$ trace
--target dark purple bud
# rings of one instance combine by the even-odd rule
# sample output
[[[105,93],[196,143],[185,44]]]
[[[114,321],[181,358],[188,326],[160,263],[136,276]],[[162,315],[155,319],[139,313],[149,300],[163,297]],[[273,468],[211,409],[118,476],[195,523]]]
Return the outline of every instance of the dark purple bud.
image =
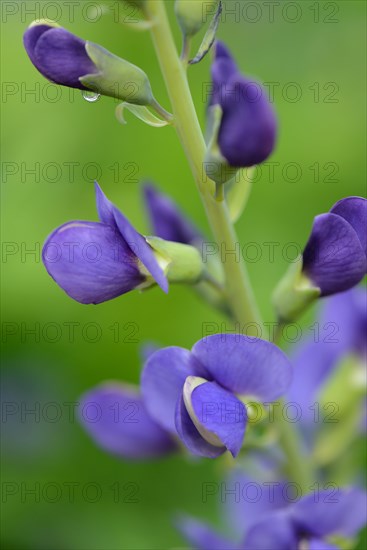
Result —
[[[340,201],[331,209],[330,213],[320,215],[315,218],[310,237],[303,253],[303,273],[310,278],[313,284],[321,289],[321,295],[325,296],[347,290],[359,283],[366,273],[367,266],[366,253],[366,245],[367,201],[360,197],[349,197]]]
[[[46,24],[33,24],[27,30],[24,35],[24,46],[32,62],[38,70],[49,80],[55,83],[84,90],[88,89],[80,82],[79,78],[87,74],[97,73],[98,70],[88,55],[85,48],[86,42],[63,28]]]
[[[151,184],[144,185],[144,196],[147,209],[150,219],[154,234],[163,239],[186,244],[194,244],[202,241],[202,236],[192,223],[181,212],[174,202],[168,196],[161,193]]]
[[[275,146],[277,131],[277,122],[274,110],[264,89],[260,84],[241,75],[227,49],[221,43],[217,43],[215,59],[212,66],[213,92],[210,105],[220,105],[222,112],[222,116],[218,136],[218,142],[221,153],[231,167],[249,167],[265,161],[272,152]]]
[[[90,90],[104,95],[113,97],[139,105],[147,105],[155,103],[147,75],[139,68],[125,60],[120,58],[97,44],[83,40],[51,22],[34,22],[27,30],[24,35],[24,46],[33,64],[45,77],[54,83],[83,90]]]

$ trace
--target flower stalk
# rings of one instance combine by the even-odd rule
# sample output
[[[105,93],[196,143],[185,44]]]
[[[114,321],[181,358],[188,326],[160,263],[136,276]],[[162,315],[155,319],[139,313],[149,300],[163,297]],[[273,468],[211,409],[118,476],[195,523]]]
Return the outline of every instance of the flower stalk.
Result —
[[[215,183],[207,177],[204,167],[204,161],[206,149],[205,141],[201,130],[189,87],[185,69],[176,49],[163,1],[159,0],[148,0],[146,8],[150,18],[155,20],[155,25],[150,29],[153,41],[172,106],[174,121],[173,121],[192,171],[196,183],[213,233],[220,250],[224,251],[223,266],[225,274],[225,284],[228,302],[236,320],[244,326],[248,326],[248,334],[256,336],[262,324],[261,318],[249,280],[245,264],[235,253],[238,238],[232,225],[227,207],[224,201],[217,201],[214,196],[215,192]]]
[[[163,0],[147,0],[146,10],[149,17],[155,21],[155,25],[151,27],[152,38],[170,99],[173,113],[173,124],[176,129],[189,163],[211,227],[218,246],[228,252],[222,260],[225,277],[225,288],[229,305],[235,319],[243,326],[249,326],[248,334],[257,336],[259,327],[263,330],[263,325],[244,262],[237,258],[234,252],[238,239],[225,201],[218,201],[215,197],[215,183],[205,174],[204,163],[206,147],[189,87],[185,65],[178,55],[164,5]],[[312,479],[308,466],[301,455],[297,434],[293,426],[281,418],[276,417],[282,447],[287,459],[287,466],[292,480],[301,482],[302,488],[306,490],[310,484]]]

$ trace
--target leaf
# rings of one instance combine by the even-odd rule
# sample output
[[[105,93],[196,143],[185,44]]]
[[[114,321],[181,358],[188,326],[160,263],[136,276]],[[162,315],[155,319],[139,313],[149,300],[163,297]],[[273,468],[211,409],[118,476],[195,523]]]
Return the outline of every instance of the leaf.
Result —
[[[126,121],[124,117],[124,110],[126,109],[136,116],[136,117],[144,122],[148,125],[154,127],[163,127],[168,125],[170,123],[155,116],[147,107],[139,105],[131,104],[127,102],[121,102],[116,108],[115,114],[118,121],[122,124],[126,124]]]
[[[210,50],[215,40],[217,30],[219,23],[220,16],[222,12],[222,4],[221,0],[220,0],[218,6],[217,10],[207,30],[197,53],[195,57],[188,62],[192,65],[199,63],[206,55]]]

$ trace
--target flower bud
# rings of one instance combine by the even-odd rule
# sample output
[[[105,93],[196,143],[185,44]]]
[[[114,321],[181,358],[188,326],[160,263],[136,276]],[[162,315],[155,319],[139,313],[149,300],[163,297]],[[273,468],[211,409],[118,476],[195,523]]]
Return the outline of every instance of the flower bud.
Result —
[[[64,29],[49,21],[41,21],[31,24],[24,35],[24,46],[33,64],[47,79],[54,83],[83,90],[88,90],[136,104],[143,105],[153,104],[153,97],[149,80],[147,76],[141,69],[125,60],[116,56],[99,45],[83,40]]]
[[[236,169],[250,167],[264,162],[274,149],[277,130],[277,123],[274,111],[265,91],[260,84],[241,75],[231,55],[221,43],[216,43],[215,58],[212,68],[212,78],[213,84],[208,113],[209,145],[205,161],[209,167],[211,163],[217,166],[216,172],[207,174],[218,183],[223,183],[232,177]]]
[[[210,1],[206,0],[175,0],[175,12],[181,29],[184,36],[193,36],[198,33],[206,22],[209,16],[214,14],[216,9],[217,0]]]
[[[367,264],[366,253],[367,247],[366,240],[367,200],[361,197],[348,197],[335,204],[329,212],[315,217],[311,234],[301,257],[290,268],[275,290],[274,297],[274,304],[280,320],[285,321],[291,321],[300,315],[307,306],[319,296],[327,296],[348,290],[358,284],[366,274]]]

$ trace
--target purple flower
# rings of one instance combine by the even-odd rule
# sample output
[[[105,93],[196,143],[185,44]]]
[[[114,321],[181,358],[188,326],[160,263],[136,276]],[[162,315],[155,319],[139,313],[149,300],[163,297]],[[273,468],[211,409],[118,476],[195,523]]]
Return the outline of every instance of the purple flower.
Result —
[[[327,542],[328,537],[337,535],[348,538],[355,536],[366,523],[366,492],[358,488],[339,489],[332,497],[330,491],[317,491],[302,497],[289,494],[290,485],[285,481],[256,480],[236,471],[224,485],[227,491],[224,508],[224,512],[230,523],[231,539],[225,538],[205,523],[189,517],[181,517],[176,524],[179,530],[195,549],[200,550],[301,550],[305,548],[312,550],[330,550],[338,548]]]
[[[292,354],[292,363],[294,367],[294,374],[292,383],[287,393],[287,401],[296,403],[302,411],[302,427],[309,425],[310,429],[315,428],[315,412],[314,405],[318,400],[320,394],[342,359],[349,355],[359,358],[361,363],[366,359],[366,340],[365,335],[367,331],[366,287],[361,287],[337,294],[326,299],[322,305],[317,324],[318,332],[304,339],[297,347]]]
[[[81,83],[80,78],[85,75],[98,72],[98,70],[88,55],[85,47],[86,42],[63,28],[46,24],[33,24],[27,30],[24,35],[24,46],[32,62],[39,71],[49,80],[55,83],[84,90],[88,89]]]
[[[199,231],[183,214],[171,198],[160,192],[151,184],[144,185],[144,197],[154,234],[163,239],[180,243],[197,245],[202,242],[203,238]]]
[[[350,488],[348,489],[340,489],[334,497],[330,497],[330,491],[321,491],[307,495],[288,507],[267,514],[250,528],[241,547],[244,550],[263,550],[271,548],[273,550],[301,550],[306,542],[311,550],[336,550],[337,547],[329,543],[327,539],[332,536],[353,537],[366,524],[366,493],[358,488]]]
[[[41,21],[32,23],[24,35],[24,46],[30,59],[41,74],[54,83],[83,90],[90,90],[139,105],[147,105],[155,102],[147,75],[138,67],[116,56],[98,44],[83,40],[52,22]]]
[[[147,459],[168,454],[176,449],[175,443],[171,436],[156,423],[148,413],[138,389],[118,382],[108,382],[95,387],[82,397],[79,408],[79,418],[83,426],[98,446],[107,452],[128,459]]]
[[[303,253],[303,272],[312,282],[314,286],[320,288],[322,297],[347,290],[359,283],[366,273],[367,265],[366,253],[367,225],[367,200],[360,197],[348,197],[336,203],[328,213],[317,216],[314,221],[310,237]]]
[[[222,113],[218,136],[218,142],[221,153],[231,167],[249,167],[264,162],[272,152],[275,146],[277,130],[277,123],[275,113],[266,93],[260,84],[241,75],[230,53],[221,42],[217,42],[215,48],[215,58],[211,68],[213,85],[213,90],[210,105],[220,105]]]
[[[56,229],[48,238],[43,248],[42,258],[47,271],[56,282],[70,297],[84,304],[97,304],[114,298],[136,288],[144,288],[156,283],[166,292],[168,291],[168,282],[150,246],[142,235],[137,232],[127,219],[106,197],[96,182],[96,194],[97,206],[100,222],[76,221],[69,222]]]
[[[80,422],[92,438],[101,448],[109,453],[128,459],[147,459],[168,454],[176,449],[176,445],[172,437],[155,422],[148,413],[138,388],[116,381],[103,383],[88,391],[81,399],[78,411]],[[147,359],[153,352],[159,349],[155,344],[147,343],[141,347],[140,352],[143,358]]]
[[[247,421],[247,412],[245,406],[238,396],[268,402],[275,400],[287,390],[291,381],[292,369],[287,357],[274,344],[254,338],[237,335],[222,335],[218,334],[202,339],[195,344],[191,351],[178,347],[170,347],[155,352],[146,362],[142,375],[141,386],[145,404],[151,416],[165,429],[178,436],[193,454],[214,458],[229,450],[233,456],[237,456],[241,448]]]

